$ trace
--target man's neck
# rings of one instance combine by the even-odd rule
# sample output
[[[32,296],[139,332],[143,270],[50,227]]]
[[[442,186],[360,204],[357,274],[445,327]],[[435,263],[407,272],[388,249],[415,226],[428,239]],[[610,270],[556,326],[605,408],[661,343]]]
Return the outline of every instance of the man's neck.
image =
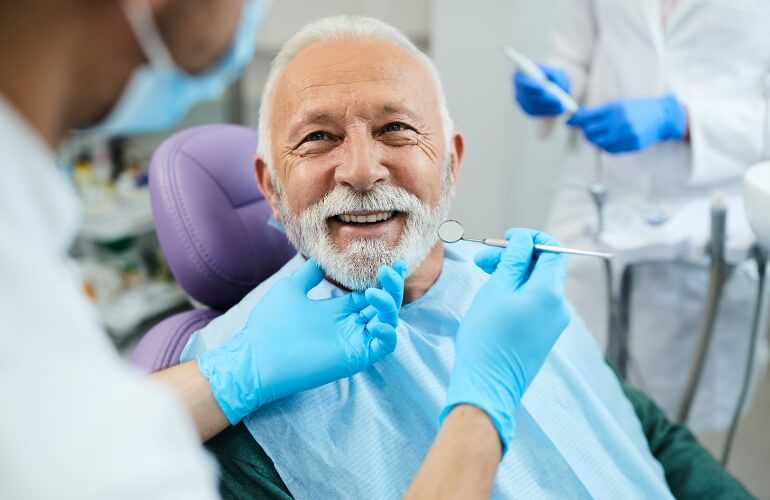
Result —
[[[436,282],[442,270],[444,257],[444,250],[442,242],[438,241],[431,250],[416,271],[409,276],[405,283],[404,298],[403,303],[406,304],[417,300]]]

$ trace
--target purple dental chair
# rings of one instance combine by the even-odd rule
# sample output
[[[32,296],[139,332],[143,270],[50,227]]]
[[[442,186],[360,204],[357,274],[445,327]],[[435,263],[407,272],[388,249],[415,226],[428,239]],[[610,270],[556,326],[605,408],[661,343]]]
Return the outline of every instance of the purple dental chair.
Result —
[[[153,214],[158,238],[172,273],[188,295],[208,308],[183,312],[167,318],[152,328],[140,341],[131,358],[132,364],[146,372],[156,371],[179,363],[181,353],[191,335],[237,302],[257,285],[276,271],[297,252],[283,234],[267,224],[271,211],[256,184],[253,165],[257,144],[256,132],[246,127],[226,124],[217,124],[190,128],[177,133],[165,140],[152,156],[149,172],[149,184]]]

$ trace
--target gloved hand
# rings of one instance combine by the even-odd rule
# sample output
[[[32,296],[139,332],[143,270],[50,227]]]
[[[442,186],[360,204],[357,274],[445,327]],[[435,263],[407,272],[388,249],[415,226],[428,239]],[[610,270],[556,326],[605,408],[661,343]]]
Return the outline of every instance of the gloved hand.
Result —
[[[564,112],[564,108],[560,101],[540,84],[536,81],[519,70],[514,73],[514,82],[515,96],[518,103],[525,112],[532,116],[555,116]],[[539,65],[540,69],[544,72],[547,78],[569,94],[571,86],[569,79],[566,73],[560,69]]]
[[[680,140],[684,138],[687,128],[686,114],[683,106],[672,94],[658,98],[625,99],[594,108],[582,108],[566,122],[569,125],[581,128],[589,142],[610,153],[620,153],[637,151],[657,142],[667,140]]]
[[[197,357],[200,371],[209,380],[214,397],[230,423],[234,424],[266,403],[352,375],[365,369],[394,351],[396,344],[396,328],[403,295],[406,266],[402,261],[395,262],[393,268],[382,266],[378,273],[382,289],[371,288],[363,292],[354,292],[338,297],[321,300],[308,299],[307,293],[324,279],[323,271],[312,258],[293,275],[276,283],[253,309],[244,327],[236,336],[217,348]]]
[[[563,293],[567,259],[563,254],[539,253],[533,255],[534,243],[560,245],[542,233],[523,229],[511,229],[505,234],[509,244],[506,249],[493,248],[480,252],[476,257],[477,265],[493,276],[480,289],[463,319],[456,340],[456,358],[448,389],[446,405],[440,417],[441,422],[454,406],[465,403],[473,405],[485,411],[497,429],[505,453],[515,428],[514,415],[524,393],[542,366],[556,341],[569,322],[570,315]]]

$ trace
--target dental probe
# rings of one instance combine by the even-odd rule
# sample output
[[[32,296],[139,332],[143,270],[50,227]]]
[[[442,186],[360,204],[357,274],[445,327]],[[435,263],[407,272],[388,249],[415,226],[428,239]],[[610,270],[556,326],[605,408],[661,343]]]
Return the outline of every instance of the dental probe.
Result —
[[[442,223],[438,231],[438,235],[441,240],[446,243],[454,243],[461,240],[465,241],[476,242],[489,246],[504,248],[508,246],[508,241],[503,239],[486,238],[482,239],[472,239],[464,237],[464,230],[461,224],[455,220],[447,220]],[[589,250],[577,249],[540,244],[535,244],[534,247],[537,251],[552,253],[558,253],[596,257],[609,260],[615,257],[613,253],[602,252]]]
[[[503,49],[504,54],[524,73],[535,80],[560,101],[565,110],[574,115],[579,109],[578,103],[567,93],[560,87],[548,79],[544,72],[532,60],[508,46]]]

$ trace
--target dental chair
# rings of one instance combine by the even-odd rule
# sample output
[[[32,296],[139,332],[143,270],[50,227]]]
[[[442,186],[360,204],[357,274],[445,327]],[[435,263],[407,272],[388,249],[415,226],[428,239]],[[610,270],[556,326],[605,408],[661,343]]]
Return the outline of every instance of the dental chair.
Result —
[[[144,372],[152,372],[178,364],[181,353],[191,335],[237,302],[257,285],[276,271],[297,252],[283,234],[267,224],[271,210],[256,184],[253,163],[257,145],[257,134],[247,127],[225,124],[217,124],[191,128],[179,132],[165,140],[155,152],[150,162],[149,183],[153,216],[159,241],[173,275],[193,302],[204,307],[172,315],[155,326],[141,339],[131,358],[131,363]]]

